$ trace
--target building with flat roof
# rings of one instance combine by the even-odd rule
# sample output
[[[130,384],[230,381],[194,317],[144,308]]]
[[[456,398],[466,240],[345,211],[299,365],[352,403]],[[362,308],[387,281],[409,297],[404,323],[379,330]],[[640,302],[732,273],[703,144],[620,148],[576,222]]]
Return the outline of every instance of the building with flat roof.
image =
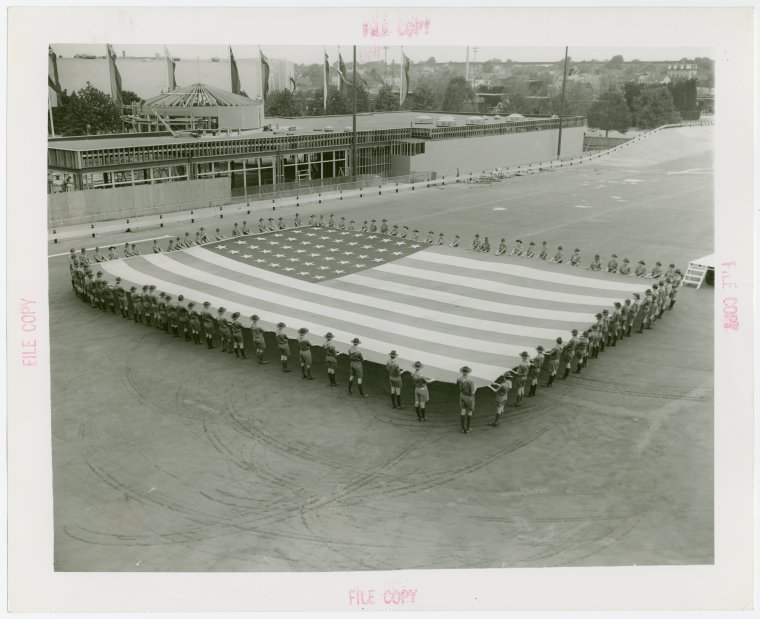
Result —
[[[357,162],[352,162],[352,119],[351,115],[268,119],[263,129],[217,129],[126,134],[48,139],[48,160],[50,204],[60,205],[59,211],[73,217],[72,212],[86,209],[83,199],[65,196],[93,190],[119,191],[140,186],[163,185],[159,195],[147,208],[171,202],[171,195],[184,196],[188,190],[180,185],[214,179],[215,191],[223,190],[227,198],[252,196],[287,188],[335,183],[352,174],[382,178],[435,173],[442,175],[475,172],[520,163],[555,159],[560,120],[556,118],[507,118],[451,114],[443,117],[412,112],[383,112],[357,115]],[[564,117],[563,121],[562,155],[582,153],[585,117]],[[107,197],[101,194],[92,200],[103,202]],[[125,194],[124,200],[131,203],[136,198]],[[51,221],[59,218],[51,211]]]

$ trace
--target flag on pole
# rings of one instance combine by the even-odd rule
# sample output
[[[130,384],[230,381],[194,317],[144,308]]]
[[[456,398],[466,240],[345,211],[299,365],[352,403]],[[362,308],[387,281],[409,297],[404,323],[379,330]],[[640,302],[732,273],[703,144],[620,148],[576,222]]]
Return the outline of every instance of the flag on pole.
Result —
[[[401,79],[400,98],[400,104],[403,105],[409,90],[409,80],[410,62],[408,57],[404,53],[402,47]]]
[[[296,338],[297,328],[306,327],[316,336],[332,331],[339,350],[345,353],[353,337],[359,337],[367,360],[382,364],[391,348],[397,350],[404,368],[420,360],[437,380],[454,382],[462,365],[468,365],[477,384],[486,385],[517,364],[522,350],[532,353],[539,344],[552,349],[558,336],[569,338],[572,329],[586,329],[596,322],[595,314],[646,288],[645,284],[604,273],[582,275],[567,266],[533,262],[528,265],[523,259],[488,255],[377,234],[310,227],[304,227],[235,238],[168,253],[144,255],[101,263],[99,267],[111,277],[121,277],[124,285],[154,284],[161,291],[201,303],[208,301],[216,308],[223,306],[244,316],[260,315],[262,327],[271,331],[280,320],[288,324],[287,335]]]
[[[296,90],[296,82],[294,78],[293,77],[289,77],[289,80],[291,84],[293,94]]]
[[[164,46],[164,52],[166,61],[167,75],[167,86],[169,92],[174,91],[177,87],[175,73],[176,62],[171,56],[166,46]]]
[[[347,75],[347,69],[341,55],[339,51],[338,53],[339,57],[338,70],[340,82],[339,83],[339,89],[341,93],[344,92],[346,87],[350,82]]]
[[[324,53],[324,76],[323,85],[323,109],[326,114],[327,106],[328,82],[329,76],[329,59],[325,48]]]
[[[229,46],[230,67],[231,75],[231,93],[241,95],[241,86],[239,74],[237,66],[231,46]]]
[[[269,82],[270,68],[268,60],[259,47],[260,55],[261,69],[262,91],[262,100],[266,100],[267,95],[269,90]]]
[[[107,44],[109,75],[112,101],[120,108],[123,104],[122,86],[121,77],[116,64],[116,54],[111,45]]]
[[[57,58],[51,47],[49,45],[49,66],[48,83],[50,91],[49,94],[49,105],[52,107],[57,107],[58,103],[58,97],[62,94],[62,90],[59,79],[57,64]]]

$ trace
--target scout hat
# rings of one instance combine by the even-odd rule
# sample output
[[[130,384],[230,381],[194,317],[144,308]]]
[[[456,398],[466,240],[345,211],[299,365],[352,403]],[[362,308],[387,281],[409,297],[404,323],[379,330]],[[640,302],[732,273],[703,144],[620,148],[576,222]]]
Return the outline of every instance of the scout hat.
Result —
[[[188,307],[191,308],[195,306],[195,303],[191,301],[190,303],[189,301]]]
[[[615,255],[613,252],[612,257],[612,258],[616,258],[618,257],[616,253]]]
[[[396,351],[394,350],[392,350],[389,354],[390,357],[395,358],[398,356]]]
[[[329,340],[334,338],[334,336],[331,332],[327,332],[324,337]]]
[[[121,278],[120,277],[116,277],[116,283],[121,282]],[[100,271],[98,271],[98,274],[102,274],[102,272]]]
[[[226,308],[224,308],[223,306],[218,308],[218,313],[220,314],[225,312]]]
[[[529,244],[530,246],[534,246],[535,244],[532,240]]]
[[[620,308],[621,307],[621,303],[619,302],[615,302],[614,304],[616,308]]]
[[[562,250],[563,249],[562,246],[558,246],[558,250]]]
[[[571,335],[578,335],[578,331],[577,329],[573,329],[571,333],[573,334]]]
[[[178,297],[179,302],[180,301],[184,300],[184,297],[181,293]]]
[[[471,369],[467,366],[462,366],[464,367],[460,368],[460,372],[465,375],[470,373],[471,371]]]
[[[355,337],[352,341],[353,344],[359,344],[361,343],[358,337]]]
[[[130,289],[130,291],[134,292],[135,291],[138,289],[134,286],[131,286]]]
[[[422,363],[420,361],[416,361],[414,364],[414,367],[418,369],[422,367]]]
[[[250,317],[252,321],[257,322],[259,320],[259,316],[255,314]]]
[[[237,319],[240,315],[240,313],[239,312],[235,312],[232,314],[232,318],[235,319]]]
[[[639,260],[639,262],[637,263],[644,265],[645,263],[645,261],[643,260]]]
[[[559,337],[556,339],[556,343],[561,344],[563,341],[561,337]]]
[[[283,322],[279,322],[277,325],[278,328],[280,329],[285,328],[286,324]]]
[[[148,285],[144,285],[142,288],[142,290],[148,290]]]
[[[657,261],[656,264],[658,266],[662,266],[662,265],[661,261]]]
[[[627,258],[623,258],[625,259],[623,261],[627,263],[631,261]]]
[[[298,332],[300,335],[304,335],[308,333],[308,329],[304,327],[303,327],[299,329]]]
[[[539,352],[544,352],[544,347],[541,345],[540,345],[536,347],[536,350]]]
[[[520,353],[520,357],[523,358],[527,358],[529,357],[529,353],[526,351],[524,351]]]
[[[204,308],[205,307],[209,307],[210,306],[210,302],[207,301],[203,303]]]

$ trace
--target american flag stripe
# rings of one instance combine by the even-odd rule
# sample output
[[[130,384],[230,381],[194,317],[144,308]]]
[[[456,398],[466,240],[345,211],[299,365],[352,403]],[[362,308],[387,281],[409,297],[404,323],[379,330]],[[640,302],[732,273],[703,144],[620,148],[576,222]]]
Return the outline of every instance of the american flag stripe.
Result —
[[[594,312],[596,308],[605,308],[612,305],[614,300],[607,297],[599,297],[554,291],[550,289],[542,289],[498,282],[495,276],[488,277],[484,272],[482,278],[477,276],[477,271],[471,270],[459,269],[454,273],[444,268],[438,270],[434,264],[423,269],[396,263],[391,263],[375,267],[378,271],[420,279],[449,284],[469,289],[480,290],[485,289],[495,293],[514,297],[522,299],[524,303],[546,302],[556,305],[574,305],[578,309],[587,308],[589,312]]]
[[[451,253],[456,250],[445,248],[436,248],[429,251],[419,252],[408,256],[408,260],[414,260],[445,265],[455,268],[470,268],[500,275],[509,275],[525,279],[521,283],[528,286],[541,282],[558,286],[561,291],[565,287],[585,288],[588,294],[601,294],[605,290],[613,292],[614,300],[618,300],[621,293],[641,291],[642,285],[626,280],[621,276],[608,274],[603,271],[595,272],[593,277],[578,274],[579,267],[571,267],[566,264],[556,265],[541,263],[543,268],[539,269],[528,266],[517,265],[485,255],[478,259],[466,257]],[[530,260],[519,257],[515,260]]]
[[[519,353],[540,344],[549,349],[557,336],[568,337],[572,328],[584,329],[595,321],[594,314],[627,297],[632,290],[644,290],[645,285],[619,281],[609,275],[587,277],[564,272],[569,266],[525,266],[520,258],[477,255],[442,247],[428,247],[383,236],[305,228],[299,230],[245,237],[169,253],[134,257],[100,264],[103,270],[131,285],[155,284],[159,290],[200,303],[207,300],[216,308],[224,306],[247,317],[257,312],[264,328],[271,331],[279,320],[288,323],[287,334],[293,337],[299,327],[307,327],[317,339],[329,330],[335,334],[336,345],[348,347],[352,338],[360,337],[366,360],[383,363],[390,349],[396,349],[405,364],[420,360],[437,380],[455,380],[460,365],[470,365],[477,385],[485,384],[516,363]]]
[[[530,337],[552,339],[556,337],[557,330],[543,327],[512,324],[506,314],[499,315],[500,320],[490,320],[469,316],[459,311],[442,311],[404,302],[399,302],[365,292],[360,294],[344,289],[339,278],[324,284],[301,282],[298,286],[298,300],[330,305],[340,302],[340,308],[365,316],[405,323],[419,329],[429,328],[444,329],[443,335],[449,334],[469,336],[471,331],[485,331],[479,338],[502,343],[522,345],[526,335]],[[283,294],[289,294],[293,287],[291,278],[269,271],[253,267],[211,252],[189,250],[187,264],[194,267],[237,282]],[[520,336],[514,339],[507,336]]]
[[[173,271],[166,271],[152,265],[155,256],[102,263],[102,268],[112,275],[121,277],[124,283],[137,285],[150,280],[159,289],[175,296],[182,294],[193,301],[208,300],[214,308],[225,306],[247,315],[259,313],[263,329],[273,330],[276,323],[280,321],[308,328],[313,334],[321,335],[330,330],[335,336],[334,343],[347,349],[358,332],[361,336],[362,348],[368,360],[380,363],[386,360],[388,351],[395,347],[399,353],[399,361],[408,366],[419,359],[436,379],[451,382],[458,376],[458,368],[465,362],[472,368],[474,381],[480,385],[486,384],[506,368],[503,362],[515,354],[505,353],[494,360],[494,356],[448,347],[436,347],[432,350],[429,342],[420,342],[420,346],[416,348],[412,345],[420,340],[406,339],[399,343],[400,338],[391,334],[381,332],[380,337],[372,337],[374,331],[361,326],[358,330],[346,330],[336,321],[327,316],[313,316],[294,310],[292,305],[288,306],[273,305],[274,310],[260,309],[266,303],[245,297],[250,304],[234,301],[235,294],[228,289],[210,288],[175,275]],[[298,327],[290,326],[285,332],[291,337],[295,337]],[[157,277],[162,272],[166,277]],[[299,303],[294,296],[293,303]]]
[[[505,355],[518,355],[525,348],[519,343],[510,343],[478,338],[470,331],[470,337],[455,334],[453,329],[441,330],[426,328],[426,320],[410,325],[410,320],[402,315],[393,315],[389,319],[373,315],[369,312],[347,310],[344,303],[335,301],[330,305],[319,302],[298,287],[282,292],[267,279],[276,274],[245,265],[248,270],[259,271],[262,278],[258,279],[228,271],[229,278],[224,276],[224,270],[211,263],[207,269],[200,269],[172,259],[165,254],[145,259],[145,266],[139,269],[146,275],[164,280],[174,278],[184,289],[197,288],[199,284],[221,298],[225,293],[228,300],[227,307],[232,311],[243,303],[263,311],[276,312],[282,307],[296,320],[313,320],[315,316],[326,316],[356,333],[371,331],[371,337],[380,339],[385,334],[391,334],[405,341],[418,340],[420,347],[424,349],[426,342],[440,342],[436,348],[447,349],[448,354],[454,354],[456,348],[492,355],[492,362],[498,362]],[[197,248],[187,253],[203,252],[218,261],[218,256]]]
[[[362,294],[371,295],[372,290],[382,291],[384,297],[410,303],[410,298],[416,299],[412,303],[423,308],[434,307],[444,309],[453,313],[464,312],[469,316],[481,317],[485,319],[497,319],[506,314],[514,324],[530,325],[535,324],[552,328],[558,333],[565,330],[569,331],[578,324],[588,323],[594,316],[587,312],[573,312],[539,308],[494,301],[469,295],[456,294],[437,288],[414,286],[400,282],[398,278],[386,274],[370,271],[359,274],[353,274],[324,284],[329,287],[340,285],[345,288]]]

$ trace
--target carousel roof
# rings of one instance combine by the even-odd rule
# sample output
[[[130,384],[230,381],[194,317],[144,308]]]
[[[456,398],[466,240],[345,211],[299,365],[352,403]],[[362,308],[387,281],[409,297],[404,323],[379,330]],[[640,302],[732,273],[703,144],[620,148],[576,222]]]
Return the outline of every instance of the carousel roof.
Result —
[[[186,87],[178,88],[173,91],[161,94],[145,101],[145,106],[166,107],[207,107],[214,106],[231,107],[256,105],[258,102],[246,97],[200,83],[197,83]]]

